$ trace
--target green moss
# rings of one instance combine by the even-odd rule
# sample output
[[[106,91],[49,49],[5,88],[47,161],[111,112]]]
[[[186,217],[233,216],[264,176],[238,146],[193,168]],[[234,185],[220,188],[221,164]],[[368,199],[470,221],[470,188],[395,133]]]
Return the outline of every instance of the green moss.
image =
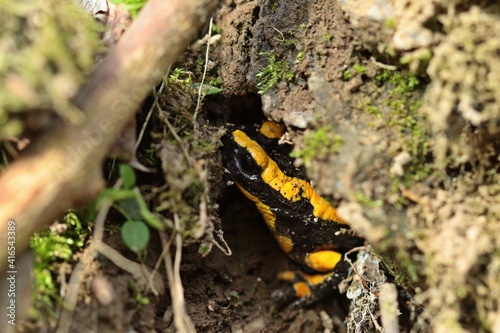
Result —
[[[214,23],[212,25],[212,33],[213,35],[218,34],[222,34],[222,27],[221,27],[218,25]]]
[[[231,291],[226,297],[226,299],[228,303],[227,308],[241,308],[243,304],[243,302],[240,296],[237,291]]]
[[[36,234],[30,239],[30,244],[35,256],[34,273],[36,286],[34,296],[34,303],[33,316],[42,318],[46,316],[55,317],[56,304],[60,303],[59,283],[57,281],[59,273],[57,270],[60,266],[55,263],[70,262],[74,261],[74,255],[84,246],[84,242],[89,233],[75,213],[69,211],[64,218],[64,223],[58,225],[59,230],[54,231],[48,230]]]
[[[430,154],[430,131],[428,127],[427,120],[422,114],[419,109],[422,104],[420,94],[416,94],[416,90],[421,87],[421,79],[406,72],[389,72],[384,70],[380,75],[379,79],[385,81],[391,86],[388,92],[388,96],[384,102],[385,106],[388,107],[389,113],[385,116],[388,125],[396,130],[404,150],[411,154],[412,159],[405,167],[405,174],[400,177],[394,177],[393,181],[403,182],[404,186],[409,186],[428,177],[433,171],[427,162]]]
[[[352,66],[355,71],[359,74],[362,74],[366,72],[366,67],[360,64],[355,64]]]
[[[362,108],[369,114],[373,115],[377,118],[379,119],[383,116],[382,115],[379,109],[376,105],[373,105],[372,99],[368,97],[366,99],[365,97],[364,103],[362,103],[360,108]]]
[[[297,53],[296,61],[294,62],[298,63],[302,62],[304,60],[305,56],[303,51],[301,51]]]
[[[258,93],[263,94],[270,89],[280,82],[289,82],[294,79],[294,75],[289,65],[285,59],[280,59],[275,52],[261,52],[260,55],[267,56],[268,64],[256,75],[259,81],[257,85],[259,89]]]
[[[333,133],[333,129],[328,125],[310,132],[304,137],[304,147],[299,150],[294,150],[291,155],[293,157],[302,159],[306,165],[310,164],[314,160],[322,159],[331,154],[336,152],[339,149],[343,142],[341,136]]]
[[[193,72],[187,71],[181,68],[175,68],[170,74],[169,76],[164,78],[164,83],[170,87],[177,86],[182,89],[187,93],[197,94],[201,84],[201,93],[203,98],[206,96],[220,93],[222,90],[219,77],[211,76],[211,73],[208,73],[203,85],[198,82],[193,82],[193,77],[195,76]],[[204,61],[202,58],[198,58],[196,62],[196,72],[201,78],[203,71]]]
[[[414,290],[418,283],[419,277],[418,279],[417,269],[412,260],[408,252],[404,250],[398,249],[397,253],[396,258],[398,265],[393,260],[393,259],[380,252],[376,252],[377,255],[384,264],[384,265],[396,281],[396,284],[401,287],[410,294],[414,294]],[[383,244],[380,248],[378,249],[383,249]],[[383,250],[386,251],[387,249]]]
[[[347,81],[349,80],[356,75],[362,74],[366,72],[366,67],[360,64],[355,64],[352,66],[352,70],[348,68],[349,69],[345,69],[342,73],[342,79],[343,81]],[[354,71],[354,75],[353,73]]]
[[[205,60],[203,56],[201,56],[197,58],[195,64],[195,72],[198,73],[203,73],[204,66],[205,62]]]
[[[390,29],[396,29],[397,25],[396,24],[396,20],[393,18],[386,20],[384,26]]]
[[[355,195],[356,201],[360,203],[362,205],[366,207],[371,207],[369,208],[377,207],[381,207],[383,204],[383,200],[379,199],[378,200],[374,200],[372,199],[364,193],[359,191],[355,193]]]
[[[13,117],[27,111],[34,112],[38,110],[52,110],[70,123],[77,123],[83,119],[81,112],[70,105],[69,100],[76,92],[93,66],[96,53],[102,50],[98,37],[99,28],[92,18],[73,2],[64,2],[53,0],[48,0],[41,2],[24,0],[4,2],[0,9],[0,21],[2,25],[0,32],[0,139],[17,135],[22,131],[22,124]]]
[[[408,252],[404,251],[398,251],[396,257],[396,259],[401,266],[405,271],[411,282],[415,283],[419,281],[418,280],[417,268],[413,260]]]
[[[131,289],[135,295],[135,299],[138,303],[142,305],[146,305],[150,304],[150,300],[147,296],[143,295],[143,291],[141,287],[133,280],[130,280],[130,287]]]
[[[400,64],[408,66],[413,73],[426,73],[426,70],[433,56],[433,51],[426,49],[421,49],[411,54],[406,54],[402,56],[399,60]]]
[[[279,0],[271,0],[269,3],[269,7],[272,12],[273,10],[273,12],[277,10],[279,6]]]
[[[420,83],[419,78],[413,75],[408,75],[407,73],[397,72],[393,72],[389,77],[389,83],[394,85],[396,93],[410,97],[412,93],[415,89]]]
[[[342,72],[342,79],[343,81],[347,81],[351,79],[353,76],[353,75],[349,69],[347,69]]]
[[[389,71],[384,69],[380,73],[376,74],[375,79],[379,81],[385,82],[385,81],[389,80],[389,79],[391,75]]]
[[[192,78],[192,76],[183,69],[181,68],[176,68],[174,69],[173,69],[168,77],[165,82],[167,84],[171,84],[176,83],[180,84],[184,86],[189,86],[193,83]]]
[[[396,251],[395,244],[400,243],[394,239],[389,230],[387,230],[387,233],[382,240],[373,249],[380,260],[381,260],[391,276],[394,277],[396,284],[404,289],[408,294],[412,295],[415,293],[415,289],[419,283],[420,276],[417,267],[408,250],[409,249],[398,247]]]
[[[391,57],[395,57],[396,55],[397,54],[395,49],[391,46],[387,46],[384,48],[384,52]]]
[[[390,193],[398,194],[398,199],[391,201],[399,210],[408,203],[406,198],[401,195],[400,186],[407,188],[418,182],[425,180],[434,172],[430,145],[430,129],[426,117],[418,110],[422,104],[421,97],[424,86],[421,78],[411,75],[407,72],[383,70],[375,76],[375,80],[385,83],[385,95],[381,95],[375,101],[368,97],[358,103],[358,109],[362,110],[386,124],[395,136],[397,141],[401,143],[402,150],[409,153],[411,157],[410,161],[404,165],[404,173],[400,175],[391,175],[389,180],[390,184],[389,189]]]
[[[390,109],[390,113],[388,121],[389,126],[395,127],[399,132],[403,141],[405,150],[412,154],[412,156],[417,158],[419,165],[429,152],[429,146],[430,134],[426,124],[426,120],[418,110],[421,105],[421,101],[418,96],[414,96],[413,92],[420,83],[419,79],[413,76],[404,77],[401,73],[397,72],[389,80],[390,84],[394,85],[394,89],[390,91],[389,96],[386,102]]]

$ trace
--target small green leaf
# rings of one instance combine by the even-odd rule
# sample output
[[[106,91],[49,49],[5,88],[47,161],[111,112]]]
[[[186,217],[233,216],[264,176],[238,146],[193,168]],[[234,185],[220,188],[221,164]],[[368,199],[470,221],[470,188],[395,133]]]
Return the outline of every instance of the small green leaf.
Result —
[[[137,188],[135,189],[134,189],[138,206],[139,206],[140,212],[143,220],[147,223],[152,227],[159,230],[163,229],[163,225],[159,218],[148,209],[147,205],[142,196]]]
[[[217,94],[221,92],[222,90],[222,89],[215,86],[210,85],[206,84],[202,84],[201,87],[202,92],[205,96]],[[193,89],[194,87],[197,91],[200,87],[200,83],[194,83],[193,85]]]
[[[144,250],[149,240],[149,236],[150,236],[148,227],[143,222],[137,221],[128,221],[123,224],[121,231],[121,235],[124,242],[132,251],[137,252]]]
[[[136,195],[133,190],[115,189],[104,189],[99,195],[96,201],[96,205],[97,209],[101,208],[103,203],[107,197],[114,201],[118,201],[123,200],[127,198],[132,198]]]
[[[212,95],[220,93],[223,90],[220,88],[212,86],[208,86],[209,88],[206,92],[207,97],[208,95]]]
[[[122,179],[124,186],[124,188],[129,189],[133,188],[135,185],[136,179],[134,170],[127,164],[121,164],[119,170],[121,180]]]
[[[148,210],[141,210],[142,217],[145,222],[146,222],[152,227],[159,230],[162,230],[164,227],[160,219],[154,214]]]
[[[147,0],[111,0],[112,3],[116,4],[120,4],[124,5],[125,9],[129,11],[132,17],[134,20],[140,10],[145,4]]]
[[[137,200],[135,196],[134,197],[122,199],[117,202],[118,206],[121,208],[120,211],[127,219],[128,220],[142,220],[142,218],[140,206],[137,202]]]

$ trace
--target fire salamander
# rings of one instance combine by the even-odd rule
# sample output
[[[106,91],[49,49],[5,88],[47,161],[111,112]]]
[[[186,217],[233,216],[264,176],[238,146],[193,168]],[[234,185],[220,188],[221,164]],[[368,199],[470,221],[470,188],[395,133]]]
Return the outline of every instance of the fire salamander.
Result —
[[[303,169],[295,167],[293,161],[288,156],[291,148],[284,145],[279,145],[278,140],[284,132],[276,123],[265,122],[259,130],[248,127],[237,128],[225,134],[222,140],[223,144],[222,153],[224,165],[242,193],[255,204],[282,249],[290,258],[301,266],[302,270],[296,272],[284,272],[278,277],[292,282],[293,287],[276,292],[272,295],[281,303],[289,303],[295,299],[294,306],[301,306],[310,303],[335,286],[347,276],[348,265],[343,259],[344,254],[351,249],[362,244],[363,240],[353,234],[346,222],[337,215],[336,209],[317,193],[306,177]]]

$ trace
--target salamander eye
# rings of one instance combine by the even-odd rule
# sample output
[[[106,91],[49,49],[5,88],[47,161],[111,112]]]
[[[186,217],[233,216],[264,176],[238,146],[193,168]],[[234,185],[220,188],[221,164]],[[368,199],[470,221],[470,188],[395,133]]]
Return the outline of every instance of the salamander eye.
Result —
[[[243,172],[248,175],[260,175],[261,171],[260,168],[252,157],[248,152],[244,151],[240,151],[238,154],[237,163],[241,172]]]

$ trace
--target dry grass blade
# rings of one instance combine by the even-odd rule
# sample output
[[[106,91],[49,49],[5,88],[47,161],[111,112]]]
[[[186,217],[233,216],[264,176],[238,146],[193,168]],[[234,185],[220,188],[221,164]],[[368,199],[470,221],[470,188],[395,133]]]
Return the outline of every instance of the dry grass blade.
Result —
[[[212,29],[213,21],[213,17],[211,17],[209,23],[208,34],[206,51],[205,60],[205,64],[203,72],[203,74],[198,91],[197,106],[196,104],[195,112],[193,118],[193,125],[195,129],[197,128],[197,124],[196,119],[198,114],[201,109],[201,103],[203,96],[202,89],[203,91],[203,86],[207,71],[207,68],[209,60],[209,54],[210,44]]]
[[[164,232],[160,231],[160,236],[162,241],[162,245],[166,251],[166,255],[164,257],[164,261],[166,269],[169,286],[172,302],[172,306],[174,317],[174,324],[178,333],[192,333],[196,332],[195,328],[189,316],[187,315],[185,307],[184,292],[180,275],[180,267],[182,251],[182,236],[180,232],[180,227],[178,215],[174,213],[174,221],[175,227],[173,235],[170,237],[175,238],[175,250],[176,248],[174,263],[172,263],[172,259],[170,253],[170,244],[169,240]]]

